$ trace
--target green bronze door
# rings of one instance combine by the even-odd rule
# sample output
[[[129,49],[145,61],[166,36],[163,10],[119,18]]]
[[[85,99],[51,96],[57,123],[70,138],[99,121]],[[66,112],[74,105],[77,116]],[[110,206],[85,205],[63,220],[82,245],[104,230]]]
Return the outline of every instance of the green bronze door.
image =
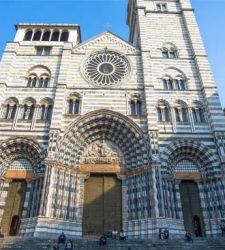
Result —
[[[22,210],[23,208],[26,191],[26,181],[16,180],[15,180],[10,183],[6,200],[5,205],[4,211],[1,224],[3,234],[6,236],[14,236],[17,234],[19,227],[20,221],[22,214]]]
[[[203,219],[199,193],[198,187],[196,183],[192,181],[182,181],[180,185],[181,202],[182,206],[185,230],[191,232],[193,236],[200,237],[205,236],[204,224]]]
[[[117,179],[116,175],[109,175],[93,174],[89,179],[85,181],[84,191],[83,220],[83,236],[98,236],[109,231],[112,231],[113,228],[121,229],[122,221],[122,196],[121,181]]]

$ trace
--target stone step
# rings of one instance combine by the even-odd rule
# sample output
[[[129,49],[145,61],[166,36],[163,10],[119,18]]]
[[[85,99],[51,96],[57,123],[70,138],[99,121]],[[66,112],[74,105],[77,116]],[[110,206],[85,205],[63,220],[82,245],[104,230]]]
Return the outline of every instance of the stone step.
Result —
[[[221,239],[207,239],[195,239],[193,244],[187,243],[183,240],[160,240],[162,241],[156,240],[129,240],[122,242],[109,239],[107,242],[107,246],[98,246],[98,239],[90,239],[74,240],[75,249],[82,250],[126,250],[130,247],[131,250],[165,250],[169,249],[174,250],[220,250],[225,250],[225,240]],[[47,240],[31,238],[9,237],[4,238],[0,240],[0,250],[40,250],[45,249],[48,243],[52,244],[55,241],[51,240]],[[63,250],[62,246],[59,250]]]

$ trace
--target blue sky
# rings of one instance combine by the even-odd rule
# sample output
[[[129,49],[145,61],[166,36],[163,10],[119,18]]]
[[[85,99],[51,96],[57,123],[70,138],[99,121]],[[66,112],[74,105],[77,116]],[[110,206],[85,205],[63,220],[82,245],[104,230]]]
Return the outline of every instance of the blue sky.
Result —
[[[2,55],[6,42],[13,40],[15,32],[14,25],[20,22],[68,23],[73,23],[80,24],[83,41],[88,39],[105,30],[108,25],[111,31],[126,39],[128,38],[128,28],[126,25],[126,18],[127,0],[0,0],[0,55]],[[192,4],[195,9],[197,18],[209,58],[218,88],[223,108],[225,105],[225,0],[192,0]]]

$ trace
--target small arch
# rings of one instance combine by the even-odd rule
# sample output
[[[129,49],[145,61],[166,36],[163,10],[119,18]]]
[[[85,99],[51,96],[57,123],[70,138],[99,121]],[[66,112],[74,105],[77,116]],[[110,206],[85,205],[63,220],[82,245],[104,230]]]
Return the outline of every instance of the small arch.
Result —
[[[71,93],[67,99],[67,114],[79,114],[80,112],[80,103],[81,103],[80,99],[81,99],[79,94],[75,93]]]
[[[194,123],[206,123],[207,119],[206,118],[206,114],[205,109],[203,105],[200,101],[194,101],[192,104],[192,115]]]
[[[130,115],[136,116],[144,114],[143,113],[143,103],[139,94],[135,94],[131,96],[130,99],[129,103],[130,107]]]
[[[51,38],[51,41],[59,41],[60,32],[58,31],[54,31]]]
[[[40,30],[36,30],[38,31],[35,31],[33,38],[33,41],[40,41],[42,33]]]
[[[162,57],[164,58],[173,59],[178,58],[178,52],[177,48],[173,43],[167,42],[163,44],[161,49],[162,53]]]
[[[24,41],[31,41],[33,35],[33,31],[32,30],[28,30],[25,34],[24,39]]]
[[[4,119],[11,120],[13,120],[15,117],[18,106],[19,103],[17,98],[13,97],[9,97],[11,98],[7,98],[3,104],[2,107],[1,117]]]
[[[170,122],[171,120],[171,113],[170,106],[168,102],[164,100],[159,100],[157,104],[157,105],[156,109],[157,113],[158,122]]]
[[[47,30],[46,32],[45,30],[42,38],[42,41],[49,41],[50,39],[51,32]]]
[[[177,100],[176,102],[176,106],[174,110],[175,110],[176,121],[180,123],[188,123],[189,121],[188,109],[188,105],[183,101],[181,100]]]
[[[53,108],[53,100],[49,98],[45,98],[41,100],[40,105],[41,105],[39,111],[38,119],[39,119],[43,121],[50,121],[52,116]]]
[[[61,35],[60,41],[67,42],[69,37],[69,32],[67,31],[63,31]]]

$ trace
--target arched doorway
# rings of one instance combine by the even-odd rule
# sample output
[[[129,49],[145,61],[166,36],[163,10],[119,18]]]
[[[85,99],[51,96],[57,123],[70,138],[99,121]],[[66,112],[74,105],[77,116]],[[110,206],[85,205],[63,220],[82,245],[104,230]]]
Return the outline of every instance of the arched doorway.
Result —
[[[27,185],[25,180],[13,180],[9,185],[8,192],[5,203],[4,211],[1,224],[3,234],[5,235],[14,236],[17,234],[19,227],[20,221],[22,216],[24,201],[25,200],[26,188]]]
[[[196,237],[201,237],[205,235],[204,223],[203,218],[201,203],[198,185],[196,182],[201,179],[198,169],[195,164],[191,161],[186,159],[182,159],[184,160],[179,161],[177,165],[175,170],[176,174],[176,178],[180,180],[180,186],[179,184],[181,203],[185,230],[192,233]]]
[[[22,216],[24,205],[26,193],[27,185],[27,180],[32,178],[32,164],[26,159],[22,158],[20,159],[14,160],[8,169],[5,175],[5,179],[9,181],[7,196],[5,200],[5,203],[3,215],[1,223],[2,231],[4,235],[15,236],[17,235]]]

